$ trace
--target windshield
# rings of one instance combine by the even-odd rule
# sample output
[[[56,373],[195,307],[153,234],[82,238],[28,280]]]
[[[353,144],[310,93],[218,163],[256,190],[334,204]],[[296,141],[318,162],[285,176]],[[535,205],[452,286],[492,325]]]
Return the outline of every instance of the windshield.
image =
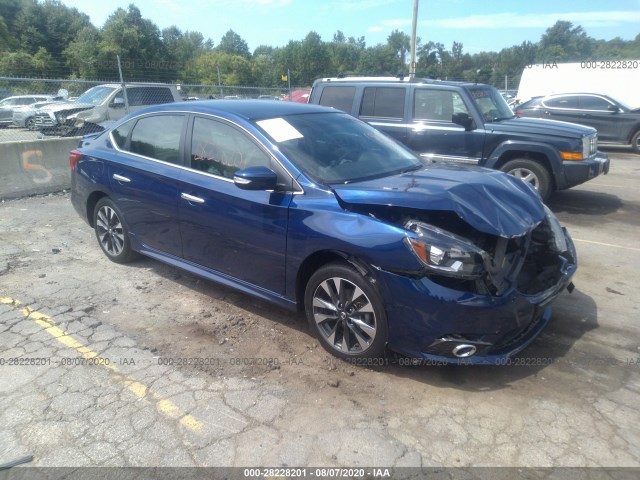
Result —
[[[257,126],[267,134],[287,157],[311,179],[325,185],[349,183],[367,179],[384,177],[415,169],[421,168],[425,165],[412,153],[372,127],[346,114],[338,113],[315,113],[312,114],[291,115],[279,118],[257,121]]]
[[[495,88],[485,86],[483,87],[474,87],[470,88],[470,92],[474,101],[481,113],[485,122],[491,122],[514,118],[514,113],[508,105],[504,98]]]
[[[112,87],[106,87],[98,86],[92,88],[88,90],[75,100],[76,103],[80,103],[98,105],[104,102],[104,100],[116,89]]]

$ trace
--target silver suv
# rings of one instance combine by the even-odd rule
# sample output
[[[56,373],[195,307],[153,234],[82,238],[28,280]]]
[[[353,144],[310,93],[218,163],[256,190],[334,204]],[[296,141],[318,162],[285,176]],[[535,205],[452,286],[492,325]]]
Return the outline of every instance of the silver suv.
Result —
[[[55,97],[46,95],[23,95],[21,96],[14,96],[6,98],[0,101],[0,127],[8,126],[13,123],[13,113],[16,108],[31,105],[37,102],[47,101]]]
[[[150,105],[169,103],[181,100],[176,87],[172,85],[148,84],[136,84],[126,85],[126,100],[121,84],[106,84],[93,87],[72,102],[49,104],[36,111],[35,126],[42,134],[53,135],[70,136],[102,131],[107,125],[131,112]]]

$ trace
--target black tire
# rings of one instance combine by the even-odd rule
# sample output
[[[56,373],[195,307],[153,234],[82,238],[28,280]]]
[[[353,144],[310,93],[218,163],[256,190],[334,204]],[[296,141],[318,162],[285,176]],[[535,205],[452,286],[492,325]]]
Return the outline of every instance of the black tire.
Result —
[[[533,185],[539,193],[543,201],[546,201],[550,196],[552,192],[552,185],[550,175],[546,167],[535,161],[527,159],[514,159],[506,163],[501,167],[501,171],[505,172]]]
[[[362,275],[347,263],[332,263],[322,267],[312,275],[307,284],[305,292],[305,311],[310,327],[325,350],[335,356],[347,361],[353,361],[365,359],[381,361],[372,365],[381,365],[384,357],[388,335],[386,314],[382,298],[376,288]]]
[[[635,154],[640,154],[640,130],[633,135],[631,142],[631,145],[633,150]]]
[[[36,130],[35,119],[34,117],[29,117],[25,122],[25,128],[31,131]]]
[[[113,262],[123,264],[131,261],[139,255],[131,249],[131,245],[128,230],[123,220],[123,216],[115,204],[109,198],[105,197],[98,201],[95,207],[93,219],[96,237],[101,248],[107,257]]]

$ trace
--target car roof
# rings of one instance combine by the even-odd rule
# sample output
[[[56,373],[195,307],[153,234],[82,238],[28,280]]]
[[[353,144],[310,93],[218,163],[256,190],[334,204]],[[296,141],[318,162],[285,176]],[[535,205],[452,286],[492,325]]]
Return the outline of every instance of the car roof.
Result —
[[[443,80],[424,78],[412,78],[403,76],[393,77],[377,77],[355,76],[352,77],[347,76],[343,77],[327,77],[318,79],[314,81],[314,86],[320,83],[375,83],[414,84],[423,84],[464,87],[481,86],[485,86],[485,84],[479,83]]]
[[[230,114],[249,120],[257,120],[267,118],[273,118],[288,115],[296,114],[329,112],[344,113],[332,108],[294,102],[255,100],[240,100],[210,100],[168,103],[154,106],[139,110],[136,114],[167,111],[177,111],[218,115],[224,116]]]

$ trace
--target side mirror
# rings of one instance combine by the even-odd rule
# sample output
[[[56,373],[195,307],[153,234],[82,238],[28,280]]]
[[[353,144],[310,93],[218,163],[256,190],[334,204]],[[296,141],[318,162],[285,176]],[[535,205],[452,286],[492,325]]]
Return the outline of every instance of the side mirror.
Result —
[[[276,188],[277,184],[277,174],[268,168],[263,166],[256,166],[236,171],[234,174],[234,182],[237,187],[244,190],[272,190]]]
[[[607,108],[608,108],[608,110],[614,113],[618,113],[622,110],[617,106],[612,104],[609,104]]]
[[[117,98],[114,98],[110,105],[111,108],[124,108],[125,104],[124,98],[120,97],[115,97]]]
[[[461,112],[453,114],[452,118],[452,122],[465,128],[466,131],[469,131],[475,128],[475,124],[473,119],[468,113]]]

